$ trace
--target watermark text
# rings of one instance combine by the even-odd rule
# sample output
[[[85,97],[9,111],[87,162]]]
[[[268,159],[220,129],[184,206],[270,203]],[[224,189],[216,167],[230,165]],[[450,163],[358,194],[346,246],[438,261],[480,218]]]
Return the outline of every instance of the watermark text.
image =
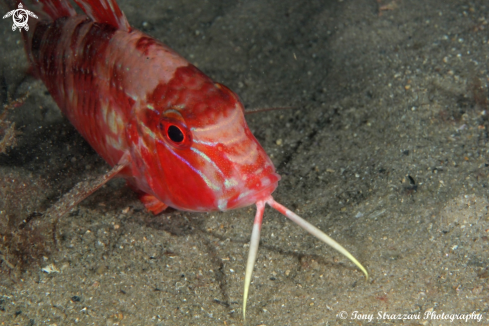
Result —
[[[416,313],[392,313],[381,311],[374,313],[368,313],[357,311],[350,312],[342,311],[337,314],[338,318],[342,319],[359,320],[371,322],[374,320],[429,320],[448,321],[452,322],[457,321],[463,321],[467,322],[472,321],[482,322],[482,314],[476,312],[468,313],[452,313],[438,312],[433,310],[429,310],[423,313],[420,312]]]

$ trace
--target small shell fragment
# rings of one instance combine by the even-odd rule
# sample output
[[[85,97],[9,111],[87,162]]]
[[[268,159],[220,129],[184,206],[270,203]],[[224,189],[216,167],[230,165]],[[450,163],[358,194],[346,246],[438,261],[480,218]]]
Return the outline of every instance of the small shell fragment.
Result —
[[[49,274],[54,273],[60,273],[60,271],[54,264],[50,264],[50,265],[45,266],[47,267],[42,268],[42,271]]]

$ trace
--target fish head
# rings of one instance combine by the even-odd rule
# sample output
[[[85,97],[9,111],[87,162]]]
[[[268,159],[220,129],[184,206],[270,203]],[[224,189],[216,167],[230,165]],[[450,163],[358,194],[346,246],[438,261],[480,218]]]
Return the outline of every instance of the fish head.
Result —
[[[138,175],[141,189],[152,194],[167,205],[181,210],[198,211],[227,210],[251,205],[269,196],[276,188],[280,178],[267,154],[251,132],[244,117],[244,108],[237,95],[223,85],[216,83],[193,66],[178,68],[172,81],[154,90],[148,97],[147,109],[138,123],[138,133],[140,140],[131,142],[140,148],[134,149],[137,172],[132,174]]]

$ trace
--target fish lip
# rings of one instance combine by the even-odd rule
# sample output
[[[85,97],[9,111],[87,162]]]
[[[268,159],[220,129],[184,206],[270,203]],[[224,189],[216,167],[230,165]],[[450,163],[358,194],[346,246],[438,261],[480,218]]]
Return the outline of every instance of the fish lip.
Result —
[[[256,203],[257,201],[266,199],[269,196],[274,192],[278,185],[278,181],[280,180],[280,175],[273,173],[267,177],[273,180],[270,184],[258,190],[248,190],[248,193],[244,192],[246,195],[239,197],[235,200],[231,201],[227,204],[226,210],[235,209],[252,205]]]

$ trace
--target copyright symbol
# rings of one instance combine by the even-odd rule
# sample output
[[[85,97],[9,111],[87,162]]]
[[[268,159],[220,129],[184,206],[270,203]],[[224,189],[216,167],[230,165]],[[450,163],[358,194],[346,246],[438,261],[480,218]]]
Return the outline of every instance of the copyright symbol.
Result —
[[[337,314],[337,318],[338,317],[341,319],[347,319],[348,315],[349,314],[345,311],[341,311],[341,312]]]

